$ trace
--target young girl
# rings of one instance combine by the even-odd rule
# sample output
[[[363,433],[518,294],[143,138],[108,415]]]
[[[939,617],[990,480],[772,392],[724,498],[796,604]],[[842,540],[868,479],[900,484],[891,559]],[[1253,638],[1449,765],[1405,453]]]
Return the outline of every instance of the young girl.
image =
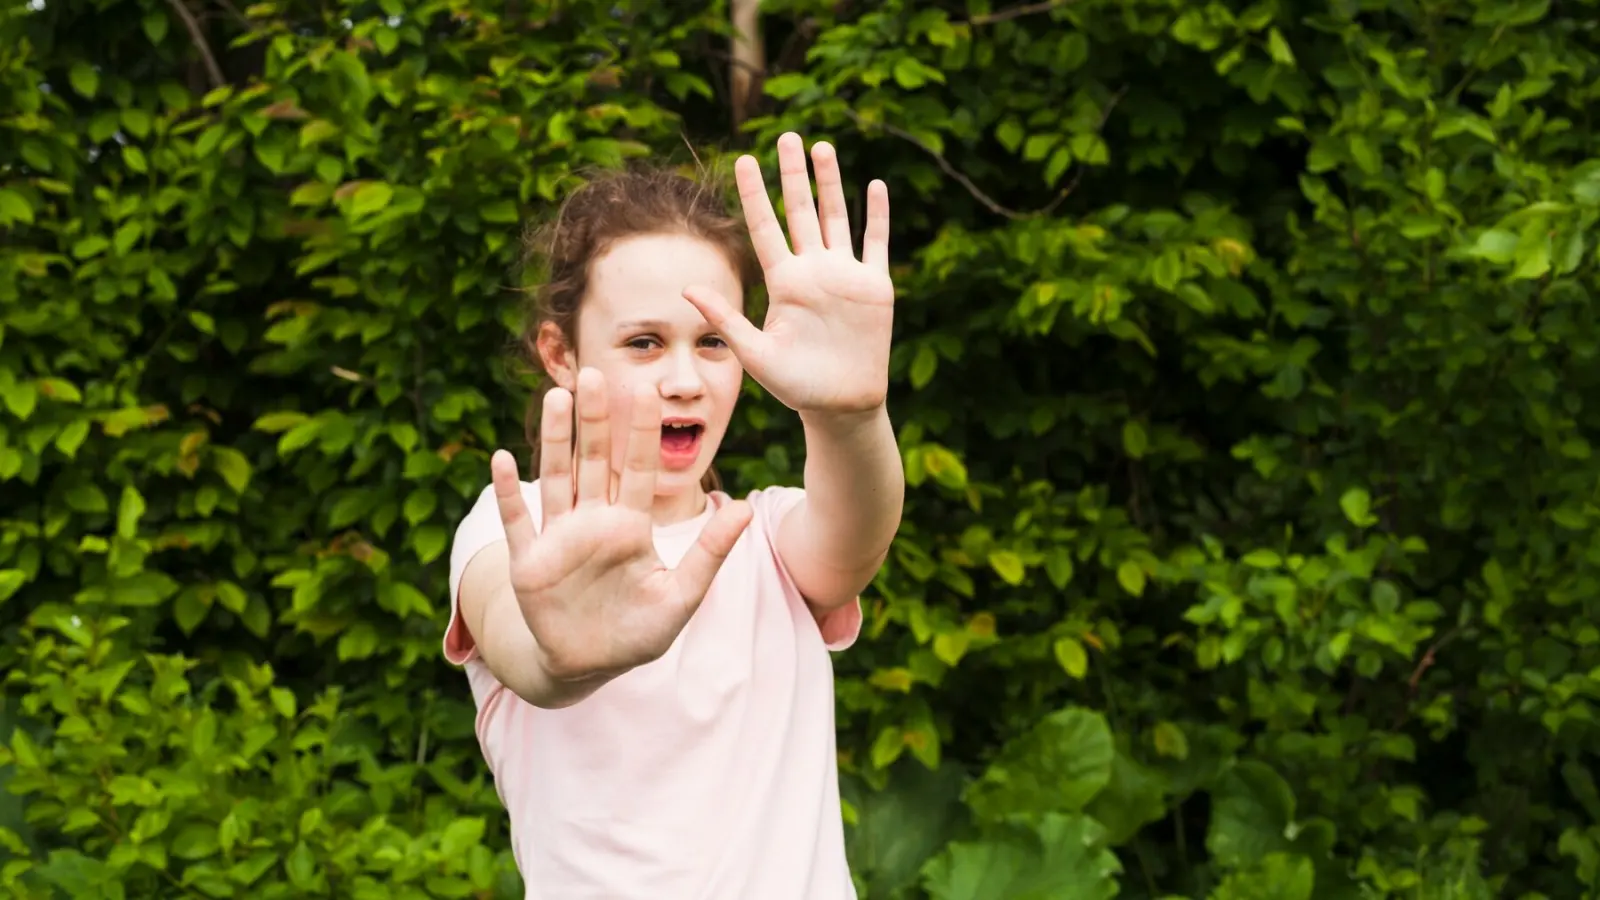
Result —
[[[889,211],[886,185],[872,181],[860,260],[854,254],[837,156],[826,142],[812,148],[819,200],[814,206],[802,139],[787,133],[777,142],[789,239],[777,221],[756,160],[742,156],[734,167],[746,225],[771,303],[762,329],[741,313],[751,274],[745,237],[714,192],[674,174],[634,172],[592,181],[569,198],[550,235],[538,313],[526,341],[555,385],[542,401],[537,482],[522,484],[510,453],[493,455],[492,480],[456,533],[451,555],[452,616],[443,642],[447,659],[466,668],[478,710],[476,734],[510,817],[514,853],[530,898],[833,900],[856,897],[845,857],[838,789],[831,651],[849,647],[861,627],[858,594],[877,573],[899,524],[904,488],[900,457],[885,406],[894,293],[888,270]],[[735,501],[720,490],[711,466],[747,372],[802,419],[806,448],[804,488],[769,488]]]

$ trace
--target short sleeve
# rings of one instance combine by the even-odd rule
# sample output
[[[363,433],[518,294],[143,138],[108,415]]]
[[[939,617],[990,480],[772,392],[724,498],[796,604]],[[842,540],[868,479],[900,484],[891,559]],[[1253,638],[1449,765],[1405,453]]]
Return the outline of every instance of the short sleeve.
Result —
[[[492,484],[482,490],[474,504],[458,526],[451,546],[448,585],[450,596],[450,613],[443,641],[443,651],[446,659],[454,665],[463,665],[478,657],[476,643],[460,614],[460,586],[465,569],[474,557],[485,548],[504,539],[505,534]],[[520,486],[534,522],[540,521],[538,493],[534,485],[523,482]]]
[[[753,513],[771,545],[771,556],[785,586],[799,594],[799,590],[777,549],[776,536],[783,519],[804,500],[805,492],[801,487],[778,486],[752,492],[748,498]],[[817,619],[824,645],[831,651],[842,651],[852,646],[859,636],[863,620],[860,599],[857,597]]]

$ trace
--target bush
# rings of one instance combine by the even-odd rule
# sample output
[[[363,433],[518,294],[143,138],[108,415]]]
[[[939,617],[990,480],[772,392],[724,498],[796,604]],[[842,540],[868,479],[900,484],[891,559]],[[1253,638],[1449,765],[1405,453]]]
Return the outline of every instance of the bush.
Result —
[[[516,447],[529,380],[511,363],[518,233],[585,170],[638,156],[770,150],[783,129],[836,141],[857,196],[871,176],[891,184],[900,308],[892,405],[911,485],[903,534],[869,596],[865,640],[836,661],[851,859],[866,898],[1600,897],[1600,793],[1594,788],[1598,481],[1592,227],[1600,215],[1600,164],[1591,159],[1595,2],[1414,4],[1082,0],[1018,5],[767,1],[764,98],[739,133],[729,133],[727,8],[641,2],[213,4],[9,0],[0,31],[0,666],[1,885],[19,897],[518,897],[501,808],[477,751],[466,682],[440,659],[447,542],[500,445]],[[752,388],[721,466],[735,490],[800,479],[798,422]]]

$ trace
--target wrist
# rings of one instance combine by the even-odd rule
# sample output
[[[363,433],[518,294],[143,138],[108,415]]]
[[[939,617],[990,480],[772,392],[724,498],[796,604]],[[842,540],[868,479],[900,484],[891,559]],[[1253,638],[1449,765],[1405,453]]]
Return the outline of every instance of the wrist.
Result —
[[[803,410],[798,413],[803,426],[808,432],[813,430],[834,435],[848,436],[875,428],[888,421],[887,403],[880,402],[874,406],[865,409],[831,410],[825,409]]]

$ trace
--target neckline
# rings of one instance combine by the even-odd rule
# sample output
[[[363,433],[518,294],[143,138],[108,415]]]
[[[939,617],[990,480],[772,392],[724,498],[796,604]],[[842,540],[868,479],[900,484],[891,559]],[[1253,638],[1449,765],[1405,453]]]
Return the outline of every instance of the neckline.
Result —
[[[687,532],[698,533],[726,500],[726,495],[720,491],[707,492],[707,502],[704,509],[699,514],[684,520],[664,525],[653,525],[654,536],[668,538],[677,537]]]

